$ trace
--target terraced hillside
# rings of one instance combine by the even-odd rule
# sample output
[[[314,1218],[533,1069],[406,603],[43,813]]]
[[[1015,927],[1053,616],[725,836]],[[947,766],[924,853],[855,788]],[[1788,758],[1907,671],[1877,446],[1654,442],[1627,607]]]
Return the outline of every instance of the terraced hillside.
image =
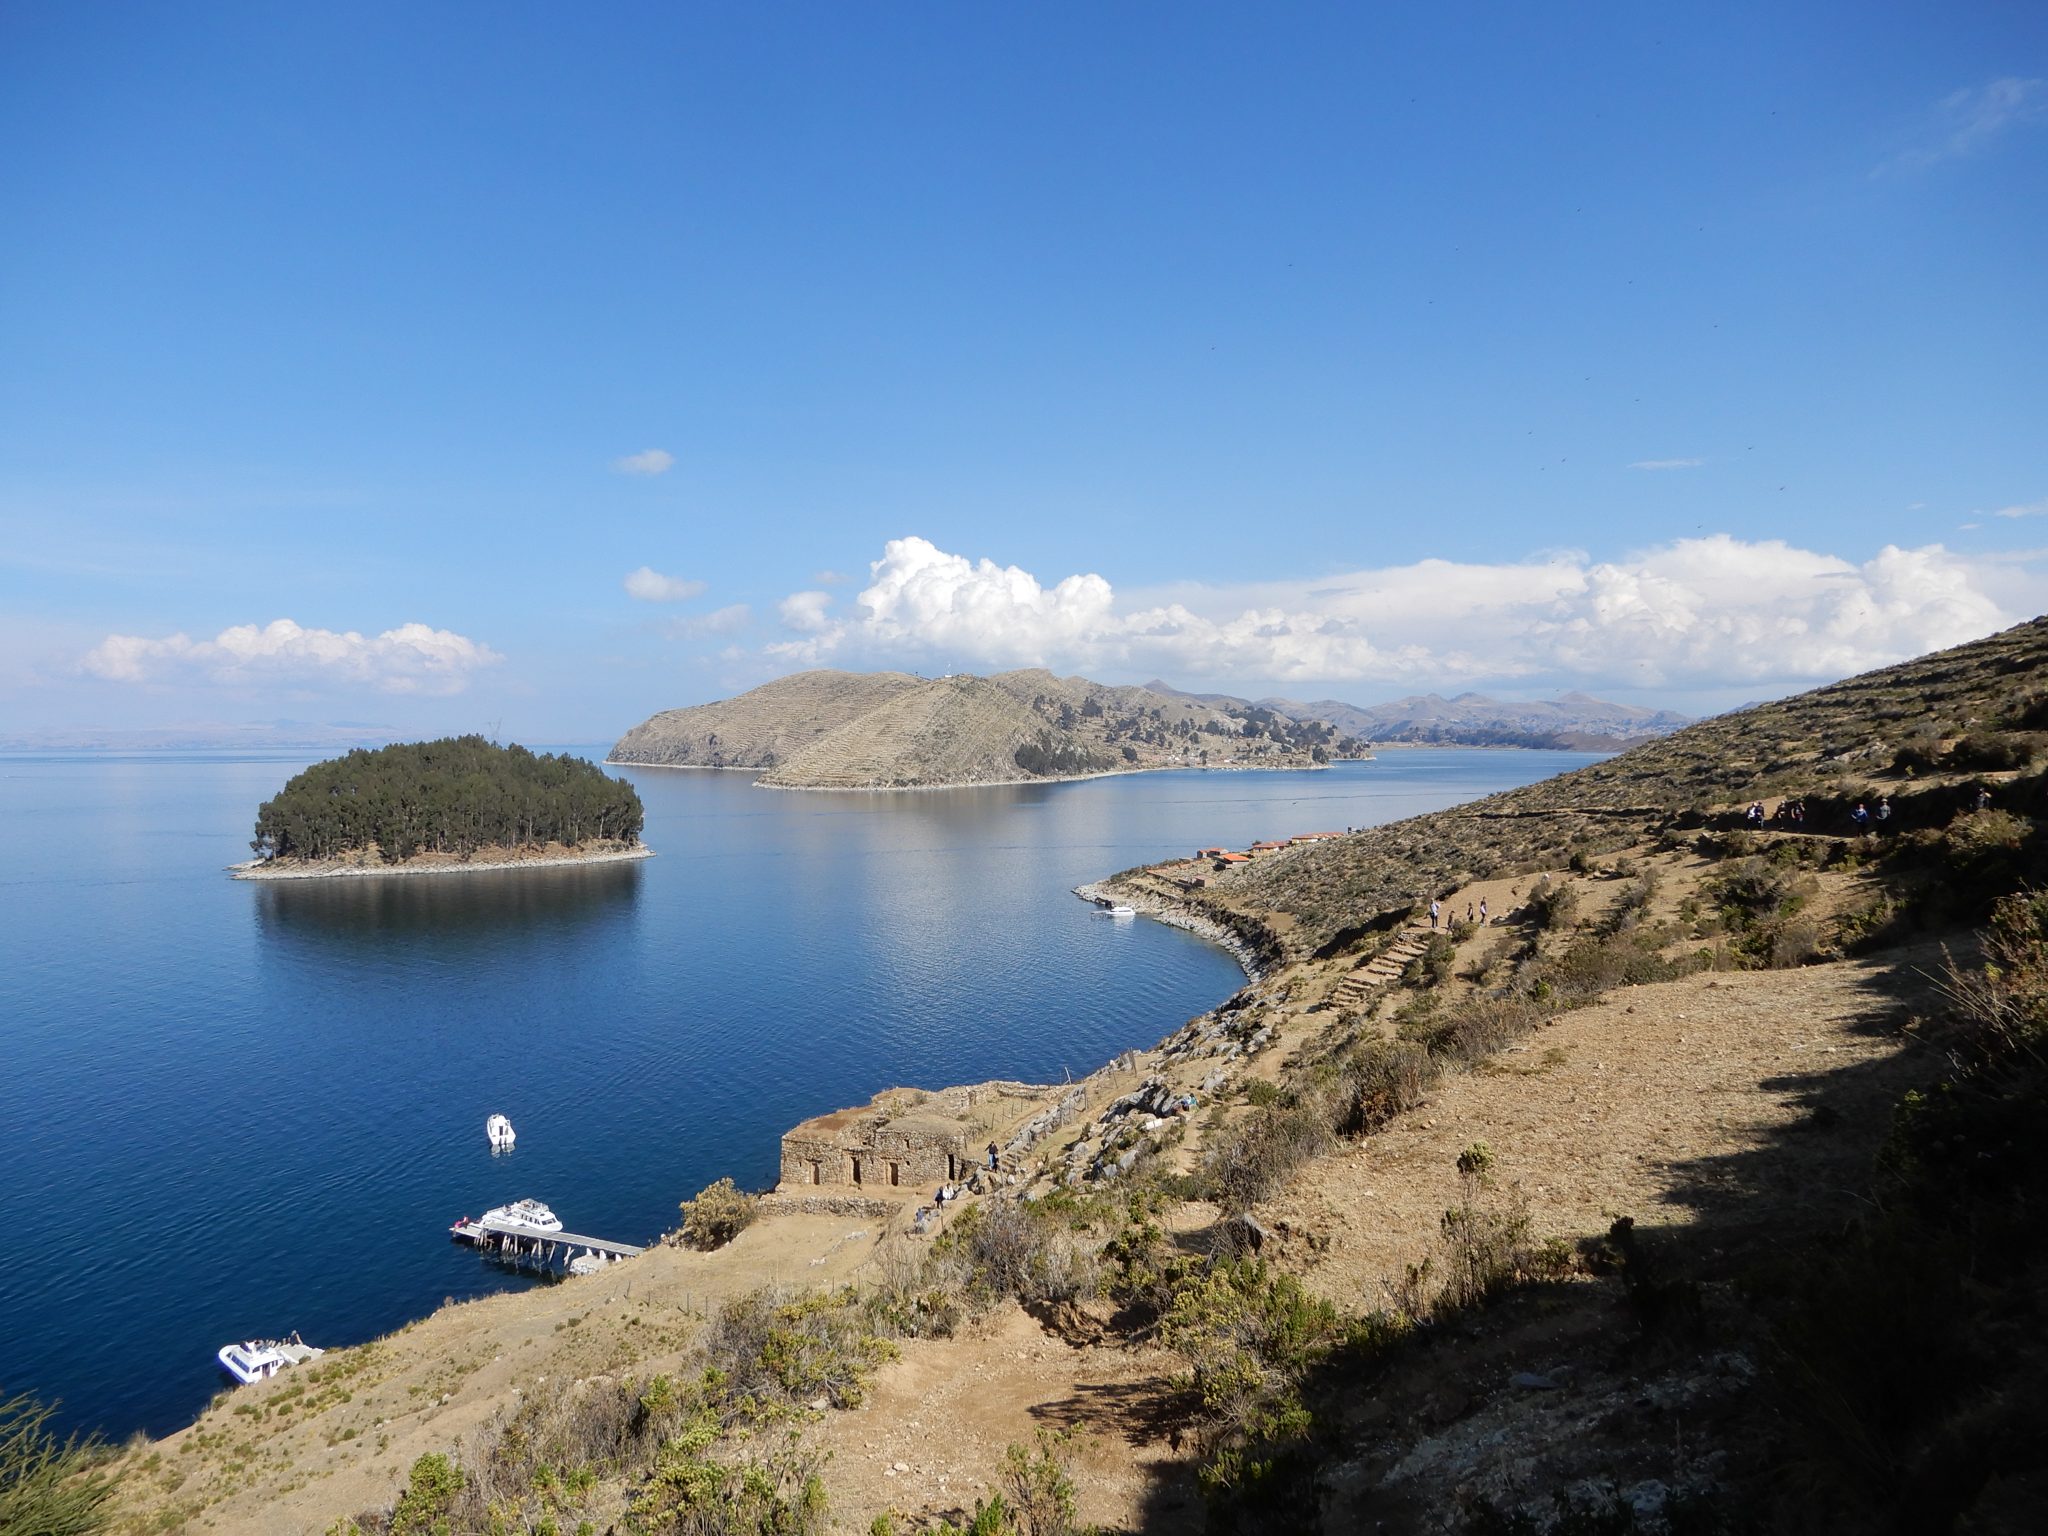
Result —
[[[1472,880],[1587,857],[1670,832],[1741,823],[1731,803],[1800,801],[1811,830],[1846,832],[1855,803],[1884,794],[1896,803],[1896,827],[1940,826],[1975,795],[1975,775],[2017,769],[2048,733],[2048,617],[1960,647],[1848,679],[1810,692],[1702,721],[1611,759],[1459,808],[1287,850],[1231,871],[1177,871],[1128,876],[1133,885],[1150,885],[1276,952],[1306,954],[1381,931],[1436,895]],[[1170,885],[1200,878],[1203,886]]]
[[[1303,719],[1239,700],[1204,700],[1135,687],[1112,687],[1029,668],[986,678],[964,675],[928,680],[897,673],[808,672],[777,680],[732,699],[658,714],[626,734],[611,751],[612,761],[637,764],[762,769],[762,784],[785,788],[901,788],[1005,782],[1173,767],[1300,767],[1360,752],[1363,746],[1323,721]]]

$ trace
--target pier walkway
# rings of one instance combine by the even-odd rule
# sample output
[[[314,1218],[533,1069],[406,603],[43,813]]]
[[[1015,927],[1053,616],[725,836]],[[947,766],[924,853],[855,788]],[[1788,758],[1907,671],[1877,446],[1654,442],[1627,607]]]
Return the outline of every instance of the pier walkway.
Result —
[[[451,1236],[507,1257],[545,1262],[559,1259],[565,1262],[587,1252],[611,1260],[635,1257],[645,1250],[640,1246],[565,1231],[541,1232],[527,1226],[480,1219],[466,1219],[451,1228]]]

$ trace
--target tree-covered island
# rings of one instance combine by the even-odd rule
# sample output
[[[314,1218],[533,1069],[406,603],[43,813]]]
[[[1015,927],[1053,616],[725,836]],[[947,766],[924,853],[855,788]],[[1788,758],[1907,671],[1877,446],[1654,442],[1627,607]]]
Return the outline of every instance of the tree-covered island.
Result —
[[[340,863],[386,867],[418,861],[468,861],[485,854],[525,860],[552,850],[564,858],[637,849],[645,812],[636,791],[584,759],[495,744],[478,735],[354,751],[303,770],[258,811],[252,843],[255,870]]]

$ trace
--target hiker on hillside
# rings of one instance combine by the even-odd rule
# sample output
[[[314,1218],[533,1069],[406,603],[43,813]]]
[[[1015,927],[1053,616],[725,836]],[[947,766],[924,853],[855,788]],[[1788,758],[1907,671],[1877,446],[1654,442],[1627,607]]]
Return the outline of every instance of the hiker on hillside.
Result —
[[[1868,835],[1870,823],[1870,814],[1865,805],[1859,800],[1850,814],[1850,818],[1859,836]]]
[[[1482,897],[1478,903],[1478,922],[1482,928],[1487,924],[1487,901]]]
[[[1430,904],[1429,911],[1430,923],[1432,931],[1437,930],[1439,923],[1440,903],[1437,899],[1433,898]]]
[[[1881,835],[1886,831],[1892,812],[1889,802],[1888,797],[1881,796],[1874,809],[1873,816],[1877,832]]]
[[[991,1141],[986,1148],[988,1163],[988,1169],[992,1172],[998,1168],[999,1150],[997,1142]]]
[[[1975,811],[1982,812],[1989,808],[1992,797],[1987,787],[1979,786],[1976,791],[1975,800]]]

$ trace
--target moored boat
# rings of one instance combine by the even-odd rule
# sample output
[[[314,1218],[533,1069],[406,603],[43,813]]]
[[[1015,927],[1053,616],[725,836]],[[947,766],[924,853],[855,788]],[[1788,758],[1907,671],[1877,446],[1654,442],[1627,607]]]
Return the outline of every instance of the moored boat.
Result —
[[[306,1345],[296,1330],[287,1339],[241,1341],[224,1346],[216,1353],[221,1369],[240,1384],[247,1385],[273,1376],[282,1370],[318,1357],[325,1353],[324,1349]]]
[[[512,1147],[517,1139],[514,1129],[508,1118],[501,1113],[493,1113],[488,1118],[486,1124],[487,1139],[494,1150],[500,1150]]]
[[[479,1224],[542,1233],[560,1232],[564,1225],[546,1204],[534,1199],[526,1198],[484,1212]]]

